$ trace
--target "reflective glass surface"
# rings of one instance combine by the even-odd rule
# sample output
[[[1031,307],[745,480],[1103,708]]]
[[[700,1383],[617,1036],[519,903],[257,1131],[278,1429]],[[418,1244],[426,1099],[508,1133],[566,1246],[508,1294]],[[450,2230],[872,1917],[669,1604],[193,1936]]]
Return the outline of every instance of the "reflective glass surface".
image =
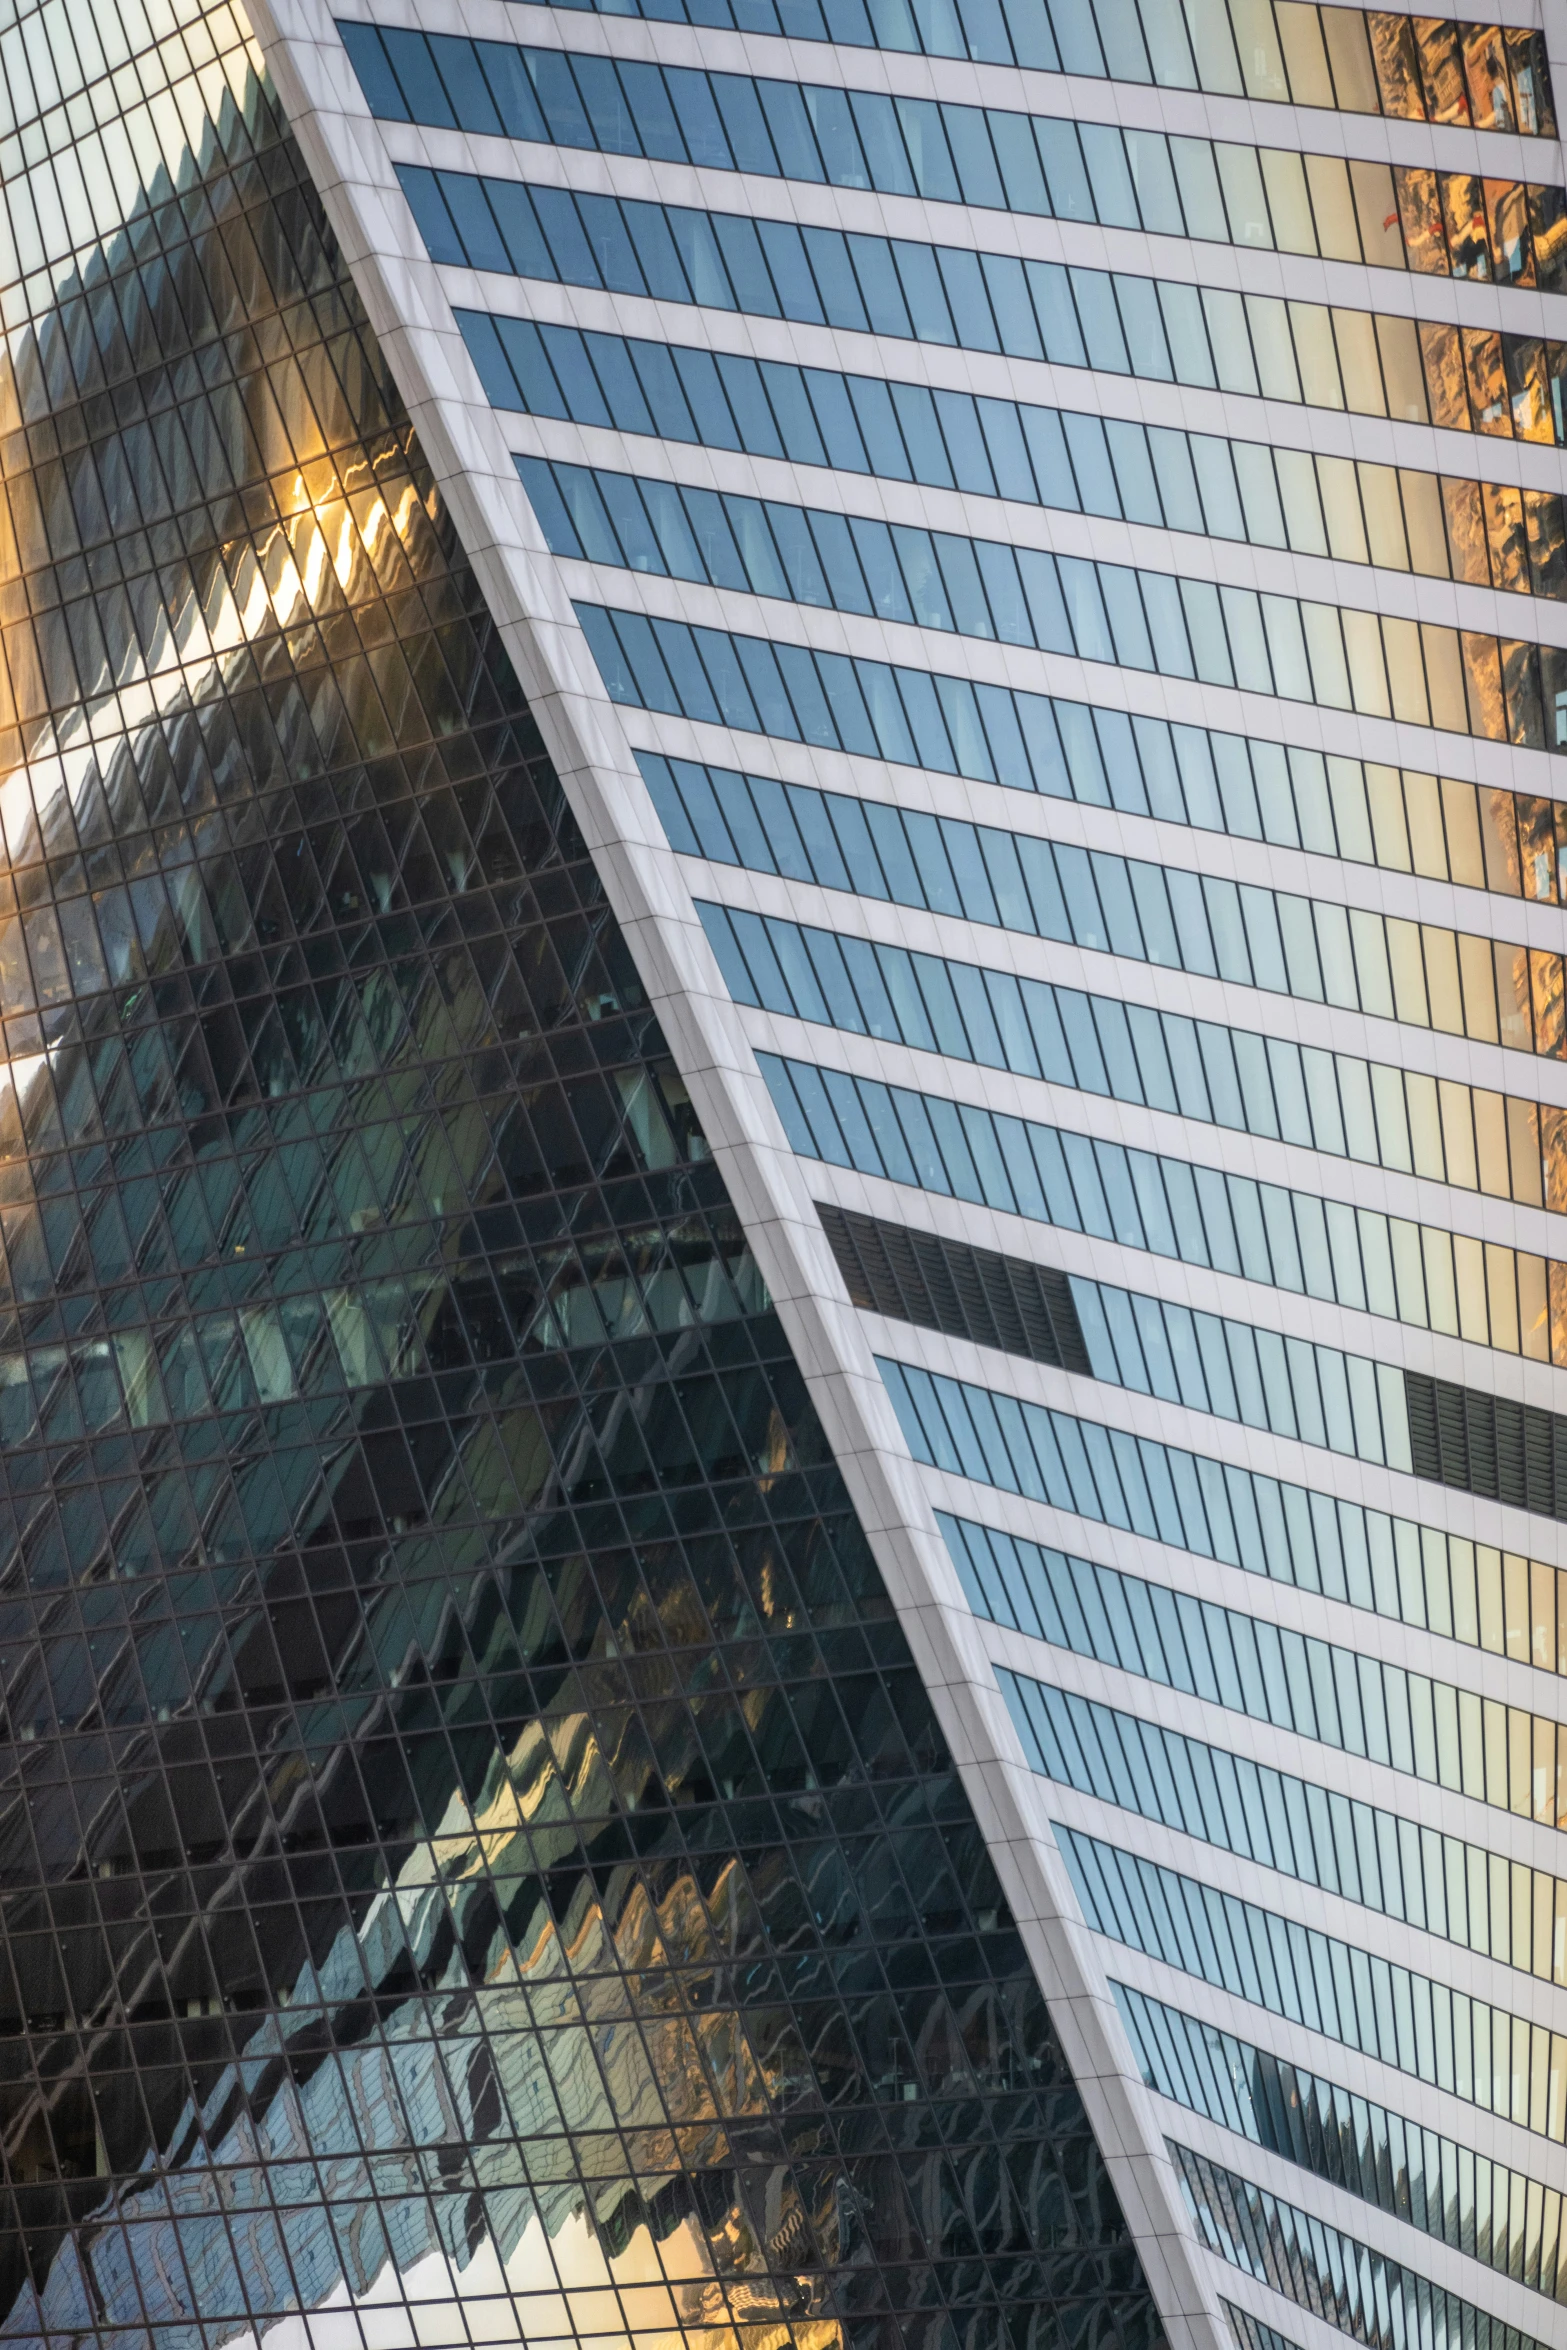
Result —
[[[1242,1175],[799,1061],[759,1052],[758,1059],[792,1146],[800,1155],[1222,1271],[1543,1359],[1546,1349],[1545,1298],[1560,1308],[1548,1332],[1551,1360],[1567,1367],[1567,1268],[1547,1259]],[[1557,1652],[1557,1616],[1553,1592],[1537,1613],[1536,1646]]]
[[[161,2346],[574,2342],[733,2346],[1158,2344],[1160,2324],[989,1861],[801,1382],[517,685],[275,105],[222,7],[163,38],[179,88],[141,187],[84,172],[113,227],[40,213],[0,378],[3,629],[0,1184],[0,2320],[6,2340]],[[104,5],[34,18],[34,63],[78,40],[101,120],[123,86]]]
[[[1541,1203],[1543,1140],[1553,1206],[1567,1166],[1567,1118],[1535,1105],[1383,1064],[1057,985],[699,900],[699,909],[727,983],[738,1002],[851,1033],[888,1039],[917,1050],[1178,1112],[1201,1123],[1256,1133],[1362,1162],[1410,1169],[1469,1188]]]
[[[1567,2037],[1458,1989],[1153,1862],[1124,1852],[1058,1822],[1054,1831],[1085,1915],[1098,1934],[1145,1953],[1271,2013],[1336,2041],[1558,2143],[1567,2142]]]
[[[1131,12],[1107,0],[1081,7],[1055,0],[1033,9],[1014,0],[938,0],[937,6],[900,0],[678,0],[552,0],[552,4],[818,40],[1188,88],[1360,112],[1554,136],[1549,70],[1542,35],[1524,28],[1424,19],[1303,0],[1235,0],[1188,17],[1153,0],[1134,0]]]
[[[657,295],[661,300],[819,322],[889,337],[930,341],[1324,408],[1435,423],[1454,431],[1561,444],[1566,436],[1567,344],[1544,337],[1366,311],[875,235],[560,189],[401,165],[398,175],[433,256],[499,272]]]
[[[1187,2148],[1171,2146],[1189,2205],[1205,2240],[1221,2257],[1329,2322],[1368,2350],[1381,2350],[1389,2342],[1419,2341],[1437,2350],[1543,2350],[1534,2338],[1413,2270]]]
[[[564,416],[638,435],[692,438],[707,445],[1036,505],[1560,599],[1567,598],[1567,509],[1558,493],[1304,452],[1071,410],[611,336],[471,312],[460,313],[464,337],[497,408]],[[565,500],[583,545],[558,549],[648,568],[637,553],[650,529],[662,540],[661,506],[628,515],[622,491],[605,512],[593,500],[582,468],[555,465],[553,488]],[[905,590],[885,601],[886,559],[869,575],[882,616],[910,619]],[[517,459],[532,493],[540,461]],[[685,500],[712,508],[712,493],[697,490]],[[534,503],[556,510],[544,483]]]
[[[1558,1057],[1567,1056],[1567,965],[1561,955],[1305,896],[945,816],[941,818],[851,796],[642,755],[643,769],[672,841],[686,853],[1009,930],[1279,994]],[[835,534],[841,558],[855,541],[869,560],[879,541],[857,524]],[[790,510],[735,499],[773,522]],[[880,541],[931,537],[876,525]]]
[[[1547,2295],[1567,2298],[1567,2269],[1560,2264],[1562,2193],[1359,2094],[1123,1984],[1110,1985],[1149,2087],[1314,2173]]]
[[[1567,652],[1428,623],[1410,624],[1333,605],[958,535],[860,520],[851,531],[843,516],[648,483],[666,527],[656,529],[634,479],[520,460],[552,553],[756,595],[811,603],[944,633],[1028,646],[1093,662],[1340,708],[1556,751],[1567,750]],[[612,695],[623,663],[600,632],[592,641]],[[842,562],[823,557],[818,541],[828,533],[844,542]],[[704,499],[714,521],[692,525]],[[585,494],[568,506],[566,488]]]
[[[1136,229],[1435,274],[1559,290],[1567,280],[1567,190],[1526,180],[1265,149],[1048,115],[604,57],[340,20],[338,28],[373,111],[381,117],[754,174]]]
[[[1023,1539],[996,1534],[964,1545],[971,1566],[990,1565],[992,1591],[980,1612],[1057,1646],[1391,1768],[1554,1827],[1567,1820],[1567,1727],[1385,1661]]]
[[[1120,1318],[1114,1356],[1125,1383],[1147,1394],[1183,1400],[1226,1417],[1406,1470],[1423,1479],[1567,1521],[1567,1416],[1241,1324],[1225,1323],[1205,1341],[1200,1320],[1190,1331],[1194,1359],[1213,1343],[1211,1363],[1192,1360],[1165,1379],[1166,1348],[1188,1344],[1187,1327],[1164,1300],[1144,1339],[1131,1298],[1106,1319]],[[1201,1529],[1206,1506],[1200,1493],[1177,1499],[1137,1456],[1148,1451],[1149,1439],[1111,1441],[1109,1457],[1083,1461],[1075,1438],[1062,1448],[1060,1427],[1089,1424],[971,1383],[878,1358],[915,1457],[981,1482],[1082,1510],[1070,1497],[1078,1483],[1101,1497],[1083,1513],[1123,1525],[1177,1528],[1188,1517]],[[1173,1531],[1160,1537],[1220,1556],[1226,1551]],[[1103,1334],[1094,1333],[1095,1369],[1103,1376]],[[1171,1461],[1188,1457],[1156,1445]]]
[[[1567,1881],[1436,1830],[1109,1706],[1004,1670],[998,1676],[1029,1762],[1039,1773],[1168,1827],[1559,1985],[1567,1986]],[[989,1530],[965,1525],[966,1551],[1007,1542]],[[972,1571],[963,1576],[966,1593],[983,1614],[991,1609],[975,1596],[990,1580]],[[953,1541],[954,1560],[964,1568],[963,1550]],[[956,1522],[942,1515],[950,1543]]]
[[[1048,571],[1071,589],[1071,604],[1059,595],[1060,629],[1051,649],[1094,661],[1130,668],[1372,715],[1555,752],[1567,752],[1567,650],[1426,622],[1405,626],[1371,613],[1114,565],[1046,556]],[[869,659],[579,601],[575,608],[612,700],[790,739],[811,741],[992,781],[1010,757],[1028,758],[1012,741],[1029,694]],[[935,713],[930,747],[923,708],[950,698],[958,721],[950,740]],[[978,700],[1010,730],[997,744],[987,740],[985,723],[964,720]],[[1352,641],[1357,656],[1353,676],[1345,646]]]

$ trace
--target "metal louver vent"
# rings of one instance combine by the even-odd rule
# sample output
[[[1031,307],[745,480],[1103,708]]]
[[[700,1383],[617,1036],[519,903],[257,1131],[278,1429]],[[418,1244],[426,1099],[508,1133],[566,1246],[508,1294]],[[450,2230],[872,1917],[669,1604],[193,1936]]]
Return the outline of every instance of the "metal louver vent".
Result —
[[[1405,1383],[1415,1475],[1549,1517],[1567,1520],[1567,1417],[1406,1371]]]
[[[854,1304],[863,1308],[1070,1371],[1090,1374],[1088,1351],[1065,1276],[1059,1271],[818,1202],[817,1212]]]

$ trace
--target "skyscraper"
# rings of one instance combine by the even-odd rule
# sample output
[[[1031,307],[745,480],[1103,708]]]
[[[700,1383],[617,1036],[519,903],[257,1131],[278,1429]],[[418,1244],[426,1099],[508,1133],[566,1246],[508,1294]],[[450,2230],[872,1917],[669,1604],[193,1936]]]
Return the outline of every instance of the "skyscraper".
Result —
[[[0,2020],[4,2339],[142,2350],[400,2350],[515,2342],[656,2350],[1519,2349],[1562,2340],[1567,2149],[1567,1554],[1567,930],[1566,196],[1545,29],[1260,0],[633,0],[603,9],[460,0],[13,0],[1,32],[5,330],[0,1475],[4,1645]]]

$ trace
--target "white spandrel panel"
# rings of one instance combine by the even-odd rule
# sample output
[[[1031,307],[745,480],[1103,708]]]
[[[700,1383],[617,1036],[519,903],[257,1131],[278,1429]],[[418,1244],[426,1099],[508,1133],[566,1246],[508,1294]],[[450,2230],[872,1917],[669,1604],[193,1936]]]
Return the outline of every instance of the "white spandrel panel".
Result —
[[[743,212],[1175,279],[1253,297],[1567,337],[1567,297],[373,121],[327,9],[283,0],[255,12],[270,66],[727,1179],[992,1844],[1173,2341],[1214,2344],[1225,2302],[1316,2350],[1338,2333],[1198,2242],[1165,2134],[1486,2313],[1540,2340],[1561,2338],[1546,2289],[1499,2275],[1485,2244],[1433,2237],[1356,2194],[1145,2090],[1108,1984],[1128,1980],[1245,2039],[1247,2001],[1088,1932],[1049,1823],[1156,1850],[1161,1831],[1093,1795],[1061,1789],[1030,1767],[997,1673],[1023,1672],[1463,1842],[1481,1866],[1531,1884],[1567,1879],[1567,1850],[1543,1790],[1519,1814],[1464,1781],[1423,1780],[972,1615],[937,1524],[938,1509],[1005,1528],[1553,1726],[1567,1713],[1555,1675],[1485,1629],[1362,1610],[992,1485],[919,1465],[875,1367],[875,1352],[1388,1515],[1482,1552],[1567,1565],[1559,1527],[1518,1498],[1459,1490],[853,1307],[814,1209],[818,1200],[1405,1370],[1567,1412],[1567,1372],[1445,1331],[874,1177],[824,1166],[791,1149],[757,1064],[757,1050],[1183,1158],[1427,1228],[1450,1247],[1567,1260],[1567,1226],[1542,1191],[1504,1200],[1390,1139],[1374,1165],[735,1003],[711,954],[697,897],[1289,1041],[1465,1097],[1567,1109],[1561,1061],[1390,1019],[1021,937],[947,914],[677,856],[653,807],[636,752],[709,762],[1152,862],[1449,934],[1567,947],[1561,907],[1267,840],[1025,795],[616,705],[572,611],[574,598],[1357,759],[1486,789],[1567,796],[1563,764],[1542,751],[552,556],[512,462],[530,454],[830,512],[1031,545],[1451,629],[1567,642],[1567,605],[1275,548],[492,410],[453,317],[453,306],[1063,407],[1357,461],[1549,491],[1562,483],[1558,451],[1326,407],[543,284],[431,262],[396,180],[396,163]],[[386,24],[1086,117],[1176,135],[1408,164],[1561,176],[1555,143],[1043,74],[492,4],[373,11]],[[1251,2036],[1458,2141],[1477,2131],[1535,2194],[1560,2199],[1563,2132],[1491,2099],[1483,2116],[1418,2073],[1250,2012]],[[1551,1915],[1530,1965],[1333,1896],[1341,1945],[1404,1967],[1448,1951],[1468,1998],[1567,2027],[1567,1929]],[[1267,1871],[1179,1836],[1179,1867],[1230,1896],[1269,1904]]]

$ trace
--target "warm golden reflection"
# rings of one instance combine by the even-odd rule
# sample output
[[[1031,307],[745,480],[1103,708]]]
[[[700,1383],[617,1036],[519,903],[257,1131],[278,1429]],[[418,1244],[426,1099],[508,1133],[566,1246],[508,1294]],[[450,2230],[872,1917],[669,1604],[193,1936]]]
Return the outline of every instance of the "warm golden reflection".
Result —
[[[20,29],[0,1],[0,193],[15,239],[0,377],[0,1042],[13,1079],[0,1093],[0,2336],[128,2350],[443,2350],[505,2342],[647,2350],[834,2350],[854,2323],[990,2337],[1019,2300],[1094,2350],[1158,2350],[1163,2332],[1012,1920],[737,1220],[505,654],[237,16],[171,0],[156,29],[114,0],[43,0]]]

